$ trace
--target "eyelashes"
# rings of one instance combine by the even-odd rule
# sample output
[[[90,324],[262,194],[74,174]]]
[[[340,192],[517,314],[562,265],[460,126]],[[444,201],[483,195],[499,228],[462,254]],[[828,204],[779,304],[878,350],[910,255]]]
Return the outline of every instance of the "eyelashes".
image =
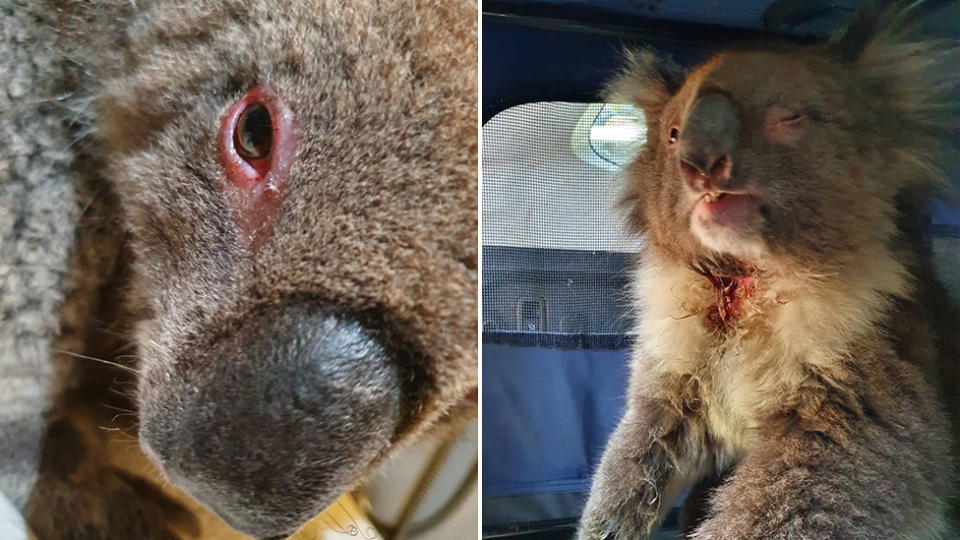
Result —
[[[806,116],[805,114],[798,112],[791,112],[777,120],[780,124],[789,125],[795,125],[805,120]]]
[[[783,144],[791,144],[803,137],[808,118],[808,114],[804,111],[773,105],[766,110],[763,125],[763,130],[766,137],[774,143]]]

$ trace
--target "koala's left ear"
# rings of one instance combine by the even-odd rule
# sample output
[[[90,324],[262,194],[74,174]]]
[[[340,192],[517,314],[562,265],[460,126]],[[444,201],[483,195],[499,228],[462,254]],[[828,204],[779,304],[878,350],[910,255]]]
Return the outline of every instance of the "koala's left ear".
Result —
[[[960,53],[952,39],[934,39],[922,33],[924,1],[896,2],[884,9],[869,7],[858,12],[850,23],[834,35],[827,45],[829,51],[851,67],[852,71],[866,84],[865,88],[872,97],[882,100],[885,109],[898,116],[897,122],[905,122],[935,130],[952,130],[957,128],[956,101],[960,87]]]
[[[642,109],[648,118],[656,118],[671,97],[679,91],[686,77],[686,72],[671,60],[659,56],[651,49],[625,50],[624,57],[624,66],[620,74],[606,87],[606,101],[629,103]]]
[[[848,63],[854,63],[859,57],[869,43],[876,38],[883,24],[881,11],[874,5],[868,5],[855,13],[851,20],[832,35],[828,43],[828,50],[835,56]]]
[[[895,172],[888,176],[897,181],[897,187],[915,192],[936,192],[950,189],[948,177],[945,172],[960,154],[954,143],[960,120],[957,104],[960,100],[960,53],[954,39],[933,39],[924,23],[944,16],[944,9],[919,1],[894,3],[885,9],[869,8],[857,13],[850,24],[835,34],[827,45],[828,51],[849,67],[864,100],[874,115],[872,121],[884,126],[880,131],[886,135],[890,150],[887,154],[887,167]],[[957,3],[947,3],[948,16],[956,18]],[[927,6],[936,7],[936,11],[927,10]]]

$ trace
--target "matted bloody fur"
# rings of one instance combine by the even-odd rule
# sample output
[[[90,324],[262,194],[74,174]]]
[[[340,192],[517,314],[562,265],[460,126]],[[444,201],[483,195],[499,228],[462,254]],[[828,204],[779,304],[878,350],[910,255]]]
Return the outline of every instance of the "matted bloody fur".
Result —
[[[643,109],[648,128],[646,143],[625,171],[624,203],[632,230],[643,233],[647,244],[634,280],[639,322],[625,415],[608,443],[579,528],[580,539],[638,539],[650,535],[680,493],[708,477],[725,475],[724,481],[707,496],[709,511],[702,521],[690,525],[692,538],[945,538],[957,533],[954,505],[958,484],[958,320],[929,267],[928,250],[912,225],[925,216],[924,199],[944,186],[943,167],[949,163],[948,134],[958,126],[944,96],[957,86],[957,50],[951,43],[911,40],[903,24],[910,12],[863,13],[826,46],[776,46],[765,51],[724,51],[688,73],[648,51],[629,52],[624,73],[611,84],[612,94]],[[684,172],[682,162],[695,144],[720,145],[729,171],[720,187],[738,195],[748,210],[734,227],[697,226],[695,213],[706,197],[689,186],[703,181]],[[704,143],[691,142],[699,131],[714,129]],[[709,159],[701,170],[719,175]]]

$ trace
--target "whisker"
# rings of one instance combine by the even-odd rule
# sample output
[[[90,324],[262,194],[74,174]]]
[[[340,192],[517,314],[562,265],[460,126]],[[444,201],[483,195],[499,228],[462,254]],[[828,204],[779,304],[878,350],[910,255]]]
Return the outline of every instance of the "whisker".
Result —
[[[107,360],[58,349],[51,349],[53,352],[83,359],[87,359],[93,361],[120,368],[120,369],[127,370],[138,375],[143,375],[140,371],[130,367],[114,362]]]
[[[128,409],[112,405],[105,403],[101,403],[101,406],[114,410],[119,411],[125,413],[136,414],[135,410]]]
[[[111,422],[116,422],[118,418],[119,418],[127,416],[136,416],[136,413],[130,412],[125,412],[123,413],[119,413],[115,415],[111,418]]]
[[[111,386],[108,390],[109,393],[131,400],[136,400],[137,396],[135,388],[127,390],[122,390]]]

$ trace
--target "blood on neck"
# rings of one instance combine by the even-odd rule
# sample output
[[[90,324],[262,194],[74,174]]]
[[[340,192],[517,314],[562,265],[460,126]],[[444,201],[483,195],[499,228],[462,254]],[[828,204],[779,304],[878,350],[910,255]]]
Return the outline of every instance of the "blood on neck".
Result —
[[[716,295],[715,303],[708,309],[707,320],[711,327],[721,330],[725,329],[743,314],[745,301],[752,294],[756,287],[756,283],[753,275],[737,276],[722,276],[708,271],[705,275],[712,285]]]

